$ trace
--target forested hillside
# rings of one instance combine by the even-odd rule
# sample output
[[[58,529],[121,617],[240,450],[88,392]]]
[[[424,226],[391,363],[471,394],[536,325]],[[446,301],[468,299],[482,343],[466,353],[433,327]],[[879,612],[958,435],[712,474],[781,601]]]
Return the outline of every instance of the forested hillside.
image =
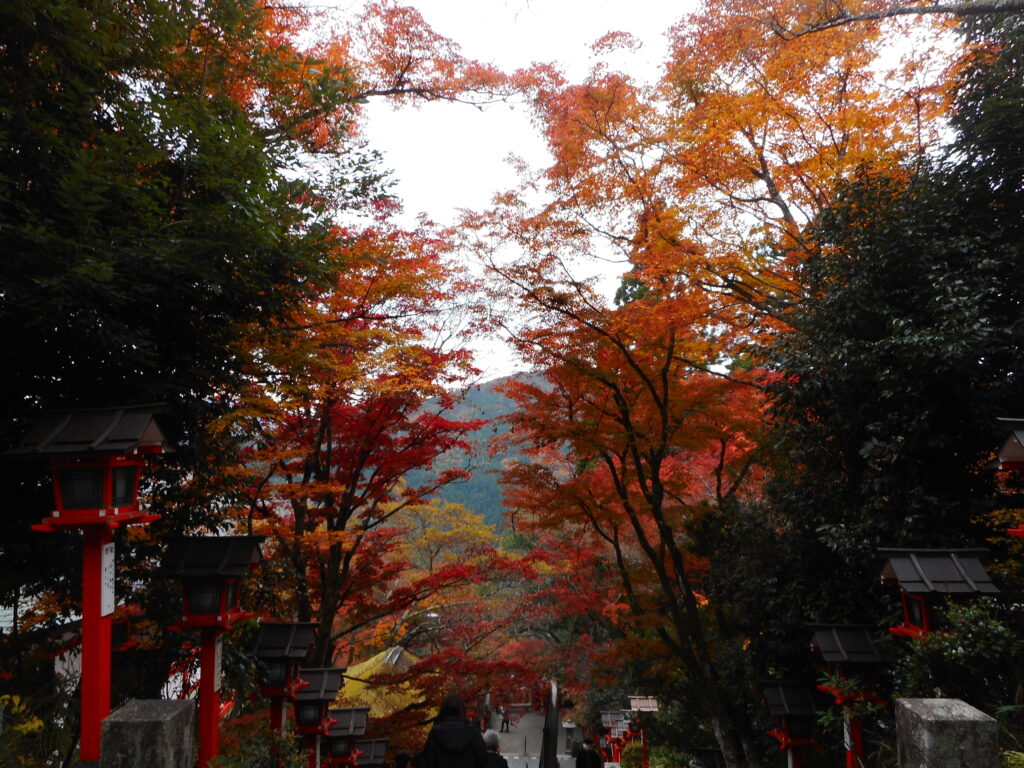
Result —
[[[505,377],[485,382],[467,393],[462,404],[453,413],[457,420],[486,419],[489,423],[471,438],[474,448],[470,457],[458,452],[441,459],[435,467],[435,471],[441,471],[453,466],[465,468],[472,474],[468,481],[452,483],[442,488],[437,495],[446,502],[460,504],[484,516],[485,522],[496,527],[500,530],[503,524],[503,514],[498,476],[502,462],[508,457],[502,454],[490,455],[489,447],[493,438],[507,431],[507,427],[499,420],[513,410],[513,403],[497,390],[512,377]],[[425,473],[416,472],[409,477],[412,484],[421,483]]]

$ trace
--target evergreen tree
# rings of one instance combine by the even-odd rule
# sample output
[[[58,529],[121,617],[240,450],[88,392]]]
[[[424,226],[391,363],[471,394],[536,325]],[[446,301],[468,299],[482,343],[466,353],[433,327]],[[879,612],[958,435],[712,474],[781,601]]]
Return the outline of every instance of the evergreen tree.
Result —
[[[780,337],[773,351],[772,418],[776,470],[760,545],[767,539],[786,562],[761,574],[763,581],[780,585],[798,607],[781,622],[752,607],[750,621],[774,622],[754,650],[770,660],[780,637],[805,638],[804,621],[887,622],[897,606],[877,587],[879,546],[964,547],[986,544],[985,514],[996,505],[994,477],[984,466],[1001,437],[994,419],[1019,412],[1022,399],[1024,267],[1021,250],[1022,156],[1015,127],[1024,113],[1021,60],[1024,27],[1018,19],[987,19],[967,29],[974,53],[955,93],[957,137],[947,158],[922,161],[895,172],[861,171],[813,224],[814,254],[801,269],[804,298],[790,313],[791,331]],[[808,663],[793,651],[781,666]]]

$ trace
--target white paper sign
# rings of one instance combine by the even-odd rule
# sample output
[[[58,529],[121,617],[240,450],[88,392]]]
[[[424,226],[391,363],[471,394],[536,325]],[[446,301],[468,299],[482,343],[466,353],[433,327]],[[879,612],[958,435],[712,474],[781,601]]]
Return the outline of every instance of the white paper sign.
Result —
[[[103,545],[101,555],[101,616],[107,616],[113,613],[115,608],[115,546],[112,541]]]
[[[222,678],[221,671],[222,667],[223,645],[223,635],[218,635],[215,645],[214,664],[214,683],[213,688],[216,692],[221,690]]]

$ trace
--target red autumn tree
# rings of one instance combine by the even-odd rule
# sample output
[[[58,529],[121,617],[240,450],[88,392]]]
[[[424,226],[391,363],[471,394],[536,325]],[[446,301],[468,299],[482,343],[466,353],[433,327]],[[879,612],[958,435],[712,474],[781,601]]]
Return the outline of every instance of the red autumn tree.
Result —
[[[409,507],[403,514],[404,533],[400,547],[391,555],[405,564],[396,582],[411,587],[433,582],[440,587],[420,600],[386,616],[346,640],[350,679],[341,695],[345,705],[370,706],[376,734],[391,737],[394,747],[418,751],[443,693],[459,692],[473,716],[483,720],[488,713],[487,696],[493,701],[508,698],[510,690],[535,682],[528,660],[508,648],[509,626],[516,626],[524,607],[517,596],[520,584],[533,578],[534,567],[529,558],[511,556],[494,550],[496,533],[480,516],[460,506],[436,501]],[[461,573],[461,582],[451,578]]]
[[[233,480],[241,502],[232,512],[245,530],[268,535],[266,567],[274,599],[264,608],[273,615],[321,623],[314,660],[329,664],[340,638],[381,616],[406,607],[447,581],[467,578],[455,568],[391,590],[404,562],[398,555],[402,512],[422,502],[440,486],[464,476],[466,471],[452,468],[412,486],[404,481],[411,469],[428,469],[440,454],[468,448],[464,438],[482,423],[451,418],[457,388],[474,374],[465,350],[449,347],[452,296],[468,287],[449,278],[440,242],[421,232],[401,232],[382,221],[363,231],[337,231],[337,260],[343,267],[334,284],[294,315],[286,329],[276,329],[256,346],[254,374],[249,391],[220,427],[223,437],[234,436],[242,447]]]
[[[685,673],[692,685],[704,691],[705,711],[732,765],[756,763],[758,753],[745,707],[746,680],[731,680],[715,661],[724,645],[742,643],[743,637],[730,637],[707,608],[700,575],[709,565],[688,553],[684,530],[688,520],[745,493],[751,493],[759,406],[757,389],[736,381],[694,370],[684,361],[697,352],[688,336],[698,329],[685,323],[685,297],[661,294],[633,300],[615,311],[597,309],[594,296],[581,289],[574,295],[534,289],[526,301],[545,321],[542,329],[522,334],[516,342],[545,371],[543,384],[511,383],[506,391],[520,406],[512,421],[516,435],[536,458],[513,466],[505,474],[509,505],[570,547],[579,539],[604,556],[615,579],[618,601],[607,591],[602,608],[613,616],[622,603],[631,615],[630,633],[651,633]]]

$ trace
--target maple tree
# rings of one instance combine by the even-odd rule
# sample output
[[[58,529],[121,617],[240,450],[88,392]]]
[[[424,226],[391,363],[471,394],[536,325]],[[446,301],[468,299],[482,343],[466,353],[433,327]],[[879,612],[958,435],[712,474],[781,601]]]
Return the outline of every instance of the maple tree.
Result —
[[[628,635],[648,635],[675,660],[695,687],[707,692],[702,704],[730,761],[738,765],[756,762],[755,737],[742,703],[749,693],[714,660],[722,645],[737,640],[709,609],[700,574],[710,565],[689,551],[684,531],[686,523],[751,492],[756,444],[752,432],[759,425],[757,389],[742,383],[694,370],[686,361],[706,345],[686,323],[688,312],[698,328],[702,319],[689,308],[686,289],[637,297],[612,312],[596,307],[597,297],[580,288],[575,295],[533,289],[523,299],[545,321],[515,339],[524,354],[544,368],[544,383],[511,382],[505,390],[520,406],[509,420],[532,460],[515,464],[506,472],[507,503],[542,529],[563,531],[562,551],[581,539],[604,558],[621,597],[612,601],[607,593],[595,603],[614,617],[622,610],[630,614]]]
[[[832,202],[837,187],[866,164],[894,170],[938,144],[955,56],[935,45],[932,27],[842,26],[789,40],[773,32],[758,2],[711,4],[682,19],[670,32],[672,48],[661,82],[648,87],[600,64],[580,83],[569,83],[551,66],[537,66],[514,75],[547,139],[553,162],[537,172],[522,166],[523,186],[500,197],[493,210],[466,218],[467,240],[500,279],[493,298],[516,308],[500,318],[520,352],[546,379],[544,386],[512,385],[508,392],[522,404],[512,423],[533,448],[535,460],[507,473],[508,501],[550,531],[571,521],[616,564],[635,637],[648,637],[669,651],[732,765],[759,765],[763,750],[749,715],[758,696],[746,644],[758,630],[743,618],[736,557],[715,550],[741,540],[732,527],[757,512],[763,473],[753,458],[764,417],[760,410],[767,340],[788,330],[790,308],[801,300],[800,268],[813,253],[807,228]],[[624,271],[613,308],[591,265],[596,258],[622,260]],[[775,2],[770,7],[781,19],[806,20],[816,9],[800,2]],[[883,66],[897,34],[906,43],[897,66]],[[630,44],[623,35],[608,35],[597,48],[604,51]]]
[[[511,192],[492,218],[488,235],[542,253],[557,244],[563,255],[592,253],[630,261],[635,267],[675,280],[699,281],[707,286],[709,310],[744,343],[759,322],[792,300],[792,271],[804,254],[803,227],[828,203],[833,185],[866,161],[894,163],[925,151],[937,141],[943,100],[941,78],[951,59],[936,46],[934,35],[900,29],[901,41],[912,46],[897,66],[884,66],[881,60],[897,33],[874,27],[841,28],[787,42],[756,23],[759,3],[712,4],[684,18],[669,31],[672,47],[662,82],[648,87],[601,65],[579,84],[568,83],[554,68],[542,66],[516,73],[514,80],[527,97],[554,159],[550,166],[525,178],[523,188],[542,191],[549,201],[531,210]],[[776,12],[799,17],[807,11],[800,2],[773,3]],[[608,35],[597,50],[614,49],[631,44],[623,35]],[[687,247],[691,239],[700,240],[701,250]]]
[[[403,528],[396,524],[403,512],[443,485],[466,474],[454,467],[411,487],[403,479],[411,469],[429,469],[434,459],[451,450],[468,448],[464,438],[481,423],[450,418],[456,399],[452,386],[474,374],[464,350],[447,348],[445,297],[466,287],[448,280],[440,243],[420,233],[398,231],[383,221],[357,232],[338,232],[338,257],[345,265],[335,284],[290,318],[281,344],[276,328],[259,347],[261,360],[248,392],[218,428],[241,444],[234,479],[240,503],[235,511],[247,531],[267,534],[271,568],[279,570],[271,611],[303,621],[318,620],[322,626],[314,656],[318,663],[329,663],[340,637],[366,621],[417,599],[417,589],[388,596],[386,587],[402,564],[390,555]]]

